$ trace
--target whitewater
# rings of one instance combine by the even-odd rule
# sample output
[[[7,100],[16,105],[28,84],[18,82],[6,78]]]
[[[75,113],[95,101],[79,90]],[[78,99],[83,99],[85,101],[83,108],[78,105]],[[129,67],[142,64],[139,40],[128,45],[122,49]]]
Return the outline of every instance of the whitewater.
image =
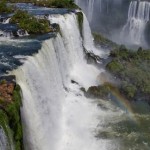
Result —
[[[91,99],[87,99],[81,89],[82,88],[88,89],[88,87],[101,84],[99,74],[105,70],[98,69],[94,66],[86,63],[84,48],[88,51],[100,56],[103,56],[103,51],[95,49],[89,25],[84,15],[83,32],[83,39],[81,36],[78,25],[77,16],[73,13],[64,15],[50,15],[49,19],[51,23],[59,23],[61,35],[59,32],[55,38],[51,38],[43,42],[42,47],[36,55],[32,56],[28,56],[27,59],[22,66],[10,73],[16,75],[17,83],[21,86],[23,99],[22,100],[23,107],[21,109],[24,137],[24,145],[26,150],[92,150],[99,150],[97,149],[105,150],[112,149],[111,140],[98,140],[95,138],[96,134],[96,130],[101,120],[104,121],[104,118],[99,119],[99,115],[105,117],[106,112],[98,107],[96,103]]]
[[[128,19],[122,30],[121,35],[122,41],[128,43],[137,45],[141,45],[143,46],[148,44],[145,41],[145,32],[146,26],[148,22],[150,19],[150,2],[144,1],[131,1],[129,6],[128,15]],[[127,38],[124,38],[125,37]]]

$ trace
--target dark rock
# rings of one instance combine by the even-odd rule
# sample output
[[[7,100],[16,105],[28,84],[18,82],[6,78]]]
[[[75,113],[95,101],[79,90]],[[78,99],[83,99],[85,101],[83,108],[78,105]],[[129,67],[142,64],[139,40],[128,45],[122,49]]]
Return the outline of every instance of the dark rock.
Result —
[[[93,98],[108,99],[109,99],[109,93],[110,91],[109,84],[103,84],[105,85],[93,86],[89,87],[89,88],[85,94],[87,97]]]
[[[71,80],[71,83],[76,84],[77,84],[79,83],[73,80]]]
[[[101,58],[93,53],[89,52],[86,51],[86,57],[87,63],[97,64],[98,63],[101,61]]]

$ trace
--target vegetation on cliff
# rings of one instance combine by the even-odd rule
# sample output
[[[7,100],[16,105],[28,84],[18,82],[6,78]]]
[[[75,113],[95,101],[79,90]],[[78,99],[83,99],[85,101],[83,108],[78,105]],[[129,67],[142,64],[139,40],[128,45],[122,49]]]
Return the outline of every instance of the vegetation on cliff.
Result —
[[[87,97],[96,98],[108,99],[109,97],[110,88],[108,83],[105,83],[105,84],[97,86],[93,86],[89,87],[89,88],[86,93],[86,95]]]
[[[150,51],[148,50],[142,50],[142,48],[139,48],[138,51],[132,51],[127,49],[123,46],[122,46],[118,49],[113,50],[110,55],[112,57],[112,61],[111,62],[107,64],[106,68],[107,68],[109,72],[113,73],[120,81],[121,82],[120,87],[121,92],[125,95],[126,95],[128,99],[136,99],[134,100],[140,99],[147,100],[147,102],[150,98]]]
[[[138,51],[129,50],[124,46],[119,46],[121,47],[116,49],[112,51],[111,51],[110,55],[112,59],[106,66],[106,68],[115,78],[119,84],[115,85],[114,87],[118,86],[117,87],[118,89],[122,95],[129,100],[141,100],[148,101],[149,103],[150,97],[150,51],[148,50],[142,50],[142,48],[139,48]],[[112,86],[112,84],[105,83],[104,85],[91,87],[88,89],[87,94],[97,98],[101,98],[108,99],[109,91]]]
[[[13,13],[13,15],[10,20],[10,23],[15,24],[17,24],[18,28],[22,29],[30,34],[42,34],[50,32],[59,32],[61,34],[59,25],[57,24],[50,24],[48,20],[46,19],[41,19],[37,18],[34,16],[30,14],[26,11],[25,11],[18,9],[13,9],[15,8],[11,6],[13,5],[7,5],[8,0],[7,2],[6,0],[2,0],[2,2],[0,2],[0,13]],[[10,2],[36,2],[33,0],[11,0],[13,1],[9,1]],[[63,0],[66,2],[61,1],[61,3],[68,3],[67,0]],[[39,2],[43,2],[44,4],[44,1],[36,1]],[[48,2],[47,0],[46,2]]]
[[[4,80],[2,80],[0,84],[0,126],[2,126],[8,138],[9,142],[13,141],[13,142],[15,146],[15,150],[22,150],[23,148],[23,140],[21,120],[20,112],[21,102],[20,88],[19,85],[18,85],[13,82],[8,81]]]
[[[12,17],[10,21],[11,23],[18,24],[19,28],[26,30],[29,34],[45,33],[47,33],[53,30],[50,28],[49,21],[45,19],[38,19],[28,13],[28,12],[20,10],[17,10],[13,16]]]
[[[97,45],[101,45],[101,47],[105,48],[109,48],[113,49],[117,47],[118,47],[118,45],[110,40],[106,38],[101,34],[99,33],[95,33],[94,31],[93,35],[95,44]]]
[[[13,7],[9,6],[7,6],[7,1],[6,0],[2,0],[1,2],[0,0],[0,13],[9,13],[13,12]]]

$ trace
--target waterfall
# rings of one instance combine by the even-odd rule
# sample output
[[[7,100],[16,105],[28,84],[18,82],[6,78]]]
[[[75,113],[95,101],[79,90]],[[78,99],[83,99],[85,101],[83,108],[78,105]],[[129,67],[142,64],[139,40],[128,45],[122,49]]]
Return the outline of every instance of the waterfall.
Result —
[[[89,0],[88,3],[88,18],[91,23],[93,15],[94,7],[95,0]]]
[[[8,150],[9,149],[8,146],[8,141],[6,136],[5,133],[1,127],[0,128],[0,150]]]
[[[74,2],[78,5],[79,5],[79,0],[75,0]]]
[[[21,111],[23,120],[24,130],[24,141],[26,150],[40,150],[56,149],[55,144],[58,140],[61,127],[61,121],[62,119],[60,114],[62,114],[62,100],[64,99],[65,95],[61,78],[59,70],[59,67],[57,63],[56,58],[53,42],[54,41],[50,40],[44,43],[42,48],[38,54],[33,57],[29,57],[27,62],[20,68],[16,72],[17,81],[20,85],[22,89],[23,93],[23,108]]]
[[[0,30],[0,37],[11,38],[13,37],[13,32],[11,31],[4,31]]]
[[[89,22],[92,22],[92,20],[95,10],[94,9],[95,5],[97,7],[98,5],[99,11],[100,13],[102,9],[102,0],[87,0],[83,1],[79,0],[75,0],[75,3],[83,9],[87,16]]]
[[[85,1],[79,0],[75,0],[75,3],[83,9],[86,14],[88,18],[88,20],[91,24],[92,20],[92,19],[94,15],[98,15],[98,17],[103,10],[103,13],[109,13],[109,8],[110,2],[113,1],[112,3],[116,3],[116,0],[111,0],[112,1],[109,0],[83,0]],[[118,0],[117,3],[119,3]]]
[[[101,9],[99,9],[101,13],[102,9],[102,0],[99,0],[99,7]]]
[[[128,18],[127,22],[123,28],[121,35],[123,39],[127,41],[127,43],[132,43],[136,45],[139,45],[145,43],[144,34],[145,29],[146,25],[150,18],[150,2],[142,1],[131,1],[128,12]]]
[[[13,71],[12,74],[15,74],[18,83],[21,87],[23,95],[23,106],[21,111],[23,122],[24,136],[25,150],[75,150],[79,149],[84,150],[98,150],[100,146],[102,150],[108,150],[107,146],[111,147],[109,141],[105,140],[97,141],[94,137],[94,132],[99,121],[97,118],[99,114],[104,114],[101,109],[97,108],[97,104],[92,103],[92,100],[86,98],[80,88],[83,87],[86,89],[92,85],[98,85],[100,82],[98,76],[103,70],[99,70],[95,67],[93,65],[87,64],[84,58],[84,53],[82,41],[78,27],[78,23],[75,14],[60,15],[50,15],[49,18],[50,22],[59,23],[61,35],[57,34],[57,38],[52,38],[44,41],[41,50],[33,56],[29,56],[25,62],[24,65]]]
[[[89,23],[85,15],[82,16],[84,16],[83,25],[83,44],[85,48],[88,52],[94,53],[96,55],[100,56],[100,57],[105,55],[107,53],[104,53],[104,52],[97,49],[94,45],[93,39],[94,41],[92,34],[91,35],[91,30],[89,24]]]
[[[8,24],[10,20],[10,18],[8,17],[2,17],[0,14],[0,23],[4,24]]]
[[[14,150],[14,144],[12,138],[11,132],[7,125],[5,125],[5,130],[1,125],[0,128],[0,150]]]

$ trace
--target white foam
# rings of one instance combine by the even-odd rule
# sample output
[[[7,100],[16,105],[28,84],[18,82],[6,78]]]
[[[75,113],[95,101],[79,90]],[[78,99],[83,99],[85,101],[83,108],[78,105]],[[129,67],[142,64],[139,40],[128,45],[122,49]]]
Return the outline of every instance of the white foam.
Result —
[[[92,103],[92,100],[85,98],[83,93],[79,90],[82,86],[86,88],[89,86],[98,84],[97,77],[101,71],[91,65],[87,65],[84,56],[84,52],[77,21],[75,14],[69,14],[65,15],[53,15],[49,17],[51,22],[60,24],[61,36],[58,33],[57,37],[44,41],[41,49],[37,55],[29,56],[23,66],[22,66],[11,73],[16,75],[17,81],[21,87],[23,95],[23,107],[21,111],[23,120],[25,149],[28,150],[77,150],[100,150],[108,150],[107,147],[110,146],[110,141],[106,140],[96,140],[95,135],[95,131],[100,120],[96,117],[103,111],[97,108],[96,104]],[[71,83],[71,80],[73,80],[78,83]]]
[[[127,22],[123,28],[121,34],[122,41],[127,43],[129,44],[142,45],[146,45],[144,34],[147,22],[149,21],[150,17],[150,3],[145,1],[131,1],[130,4],[128,12],[128,18]]]

